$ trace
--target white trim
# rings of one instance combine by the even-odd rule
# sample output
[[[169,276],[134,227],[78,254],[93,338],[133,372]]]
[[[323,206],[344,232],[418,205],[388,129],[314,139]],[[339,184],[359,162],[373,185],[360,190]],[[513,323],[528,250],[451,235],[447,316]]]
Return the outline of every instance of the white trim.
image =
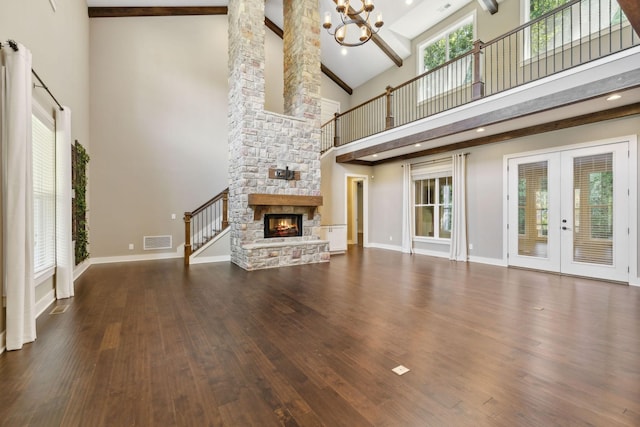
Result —
[[[368,229],[369,225],[369,175],[353,174],[345,173],[345,178],[344,213],[344,224],[348,226],[348,205],[350,188],[349,187],[349,178],[357,178],[358,180],[362,179],[363,183],[363,247],[369,247],[369,233]]]
[[[429,244],[450,245],[451,243],[451,239],[449,238],[439,238],[420,236],[413,236],[413,239],[414,243],[417,242]]]
[[[103,264],[125,262],[132,262],[154,260],[182,258],[183,256],[174,252],[169,253],[153,254],[147,254],[124,256],[100,257],[95,258],[91,258],[91,265],[98,264]]]
[[[34,286],[36,287],[40,285],[55,275],[56,268],[55,266],[51,266],[35,274],[34,275]]]
[[[638,277],[638,221],[638,214],[637,210],[638,202],[638,189],[637,185],[638,181],[638,161],[637,135],[628,135],[629,159],[629,170],[628,174],[629,188],[629,210],[628,215],[629,237],[628,243],[629,257],[629,274],[628,276],[629,284],[632,284],[632,277],[635,284]]]
[[[501,267],[508,267],[507,263],[503,260],[498,258],[490,258],[474,256],[469,256],[468,261],[472,263],[476,263],[496,266]]]
[[[35,306],[36,314],[36,318],[37,318],[46,311],[49,306],[55,302],[55,290],[51,289],[47,294],[37,301]]]
[[[414,248],[414,253],[420,255],[449,259],[449,251],[445,252],[435,251],[423,249]]]
[[[394,251],[398,252],[402,252],[402,247],[400,246],[384,244],[376,243],[369,243],[367,247],[370,248],[381,249]]]
[[[91,265],[92,264],[91,259],[91,258],[85,260],[74,268],[74,281],[78,279]]]
[[[0,334],[0,354],[4,353],[6,350],[6,343],[5,332],[7,331],[1,331]]]
[[[197,258],[190,259],[190,265],[210,263],[226,262],[230,262],[231,260],[231,256],[229,255],[218,255],[220,256],[199,257],[195,257]]]

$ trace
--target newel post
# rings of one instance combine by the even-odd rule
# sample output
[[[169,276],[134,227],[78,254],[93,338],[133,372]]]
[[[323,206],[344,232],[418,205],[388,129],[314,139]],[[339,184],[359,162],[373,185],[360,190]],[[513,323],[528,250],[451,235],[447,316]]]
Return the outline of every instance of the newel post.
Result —
[[[476,100],[484,97],[484,83],[482,80],[480,69],[482,49],[483,47],[483,42],[479,40],[474,42],[472,53],[473,51],[473,72],[472,95],[472,99]]]
[[[338,113],[334,113],[334,147],[338,147],[341,145],[340,128],[339,130],[340,122],[340,114]]]
[[[225,230],[228,226],[228,191],[225,191],[222,196],[222,226],[222,230]]]
[[[394,127],[393,107],[392,106],[393,96],[393,92],[394,88],[391,86],[386,86],[386,114],[385,129],[389,129]]]
[[[189,266],[191,251],[191,219],[192,215],[191,212],[184,212],[185,234],[184,258],[184,264],[187,268]]]

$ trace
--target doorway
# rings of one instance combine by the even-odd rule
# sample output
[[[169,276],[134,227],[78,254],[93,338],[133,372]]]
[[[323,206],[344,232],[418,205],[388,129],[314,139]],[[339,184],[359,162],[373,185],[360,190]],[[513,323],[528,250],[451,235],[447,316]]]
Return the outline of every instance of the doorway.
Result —
[[[366,176],[347,176],[346,187],[346,204],[347,242],[349,245],[366,246],[367,238],[366,228],[367,218],[367,186],[368,182]]]
[[[512,158],[508,160],[508,265],[604,279],[629,282],[629,142],[614,143]]]

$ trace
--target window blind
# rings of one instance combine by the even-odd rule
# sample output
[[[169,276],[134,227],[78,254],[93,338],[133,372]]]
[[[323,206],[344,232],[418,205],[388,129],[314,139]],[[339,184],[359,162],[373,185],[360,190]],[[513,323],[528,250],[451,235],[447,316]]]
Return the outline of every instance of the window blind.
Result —
[[[41,114],[33,114],[32,121],[33,164],[34,242],[34,273],[38,273],[55,266],[55,132],[53,120]]]

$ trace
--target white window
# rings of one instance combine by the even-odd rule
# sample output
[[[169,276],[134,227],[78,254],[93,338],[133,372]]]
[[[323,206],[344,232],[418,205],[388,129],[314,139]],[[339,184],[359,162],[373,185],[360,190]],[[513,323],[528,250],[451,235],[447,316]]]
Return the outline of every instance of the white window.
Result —
[[[34,102],[34,107],[32,119],[33,167],[33,200],[34,222],[34,272],[37,277],[55,266],[55,135],[55,124],[53,118]]]
[[[608,34],[610,27],[628,25],[628,21],[616,0],[583,0],[568,9],[555,13],[531,26],[529,32],[527,53],[530,57],[542,54],[570,43],[601,32],[605,29]],[[569,2],[569,0],[523,0],[523,22],[529,22]]]
[[[413,182],[414,200],[414,214],[415,222],[414,233],[416,238],[441,239],[450,239],[452,228],[453,191],[451,162],[426,165],[421,167],[412,166],[411,174]]]
[[[422,74],[428,71],[433,70],[454,59],[472,50],[474,41],[474,17],[471,15],[418,47],[418,74]],[[441,94],[472,82],[472,68],[473,58],[471,54],[463,58],[437,70],[421,79],[421,96],[422,100],[435,95]]]

